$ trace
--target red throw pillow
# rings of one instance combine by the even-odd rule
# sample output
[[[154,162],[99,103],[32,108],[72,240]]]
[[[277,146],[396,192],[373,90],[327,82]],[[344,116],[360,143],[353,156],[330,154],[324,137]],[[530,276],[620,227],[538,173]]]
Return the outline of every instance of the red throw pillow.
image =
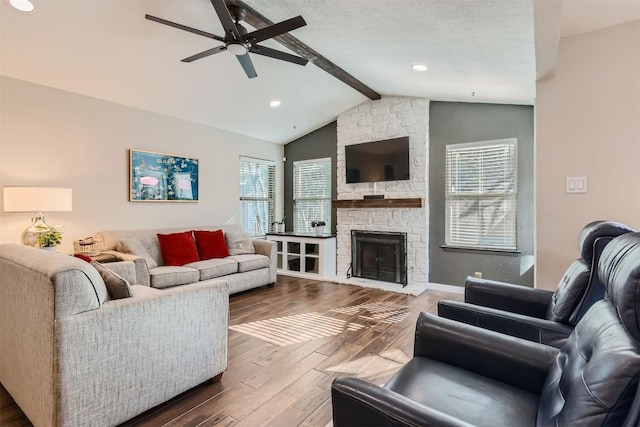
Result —
[[[75,255],[74,253],[74,257],[78,258],[88,263],[90,263],[92,262],[91,258],[83,254],[76,253]]]
[[[198,251],[201,259],[204,260],[215,258],[224,258],[229,256],[229,252],[226,243],[223,232],[222,230],[208,231],[196,230],[194,232]]]
[[[179,266],[200,260],[193,235],[191,231],[186,232],[167,234],[157,234],[159,241],[162,255],[165,265],[170,266]]]

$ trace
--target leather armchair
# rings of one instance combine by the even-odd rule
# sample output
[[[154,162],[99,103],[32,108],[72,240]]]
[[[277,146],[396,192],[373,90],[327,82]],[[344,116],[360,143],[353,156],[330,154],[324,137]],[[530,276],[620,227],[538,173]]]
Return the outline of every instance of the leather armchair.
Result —
[[[640,233],[630,233],[615,239],[604,251],[598,267],[599,275],[607,289],[608,299],[596,302],[579,322],[566,343],[560,349],[423,313],[418,317],[413,358],[382,388],[356,378],[339,378],[332,383],[333,426],[442,426],[531,427],[605,426],[628,427],[640,425],[640,397],[638,390],[640,371],[640,258]]]
[[[604,288],[596,273],[596,267],[602,251],[611,240],[618,236],[636,231],[624,224],[608,221],[595,221],[585,226],[581,232],[579,242],[581,257],[570,265],[561,280],[555,292],[538,289],[534,289],[507,283],[468,277],[465,283],[465,302],[443,301],[438,302],[438,314],[443,317],[540,343],[558,347],[562,346],[578,322],[595,302],[604,298]]]

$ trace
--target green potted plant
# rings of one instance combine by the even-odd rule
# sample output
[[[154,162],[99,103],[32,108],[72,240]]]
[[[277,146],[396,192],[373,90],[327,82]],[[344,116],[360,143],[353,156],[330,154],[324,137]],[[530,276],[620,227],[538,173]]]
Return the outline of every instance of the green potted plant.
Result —
[[[272,224],[276,233],[284,233],[285,231],[285,225],[286,215],[283,215],[281,220],[279,221],[274,221]]]
[[[312,221],[311,226],[311,227],[315,229],[316,235],[320,236],[321,235],[323,234],[324,230],[324,228],[326,225],[325,221],[319,220],[321,221]]]
[[[62,237],[62,233],[58,231],[55,228],[51,227],[38,235],[38,244],[40,248],[51,251],[55,251],[56,246],[60,244]]]

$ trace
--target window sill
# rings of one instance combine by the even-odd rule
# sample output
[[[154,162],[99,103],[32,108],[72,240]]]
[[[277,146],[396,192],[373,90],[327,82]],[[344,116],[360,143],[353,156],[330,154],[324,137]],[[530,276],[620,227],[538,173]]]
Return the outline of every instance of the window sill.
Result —
[[[475,248],[459,246],[442,245],[440,246],[444,251],[457,252],[483,253],[490,254],[512,256],[518,256],[522,252],[518,250],[499,249],[493,248]]]

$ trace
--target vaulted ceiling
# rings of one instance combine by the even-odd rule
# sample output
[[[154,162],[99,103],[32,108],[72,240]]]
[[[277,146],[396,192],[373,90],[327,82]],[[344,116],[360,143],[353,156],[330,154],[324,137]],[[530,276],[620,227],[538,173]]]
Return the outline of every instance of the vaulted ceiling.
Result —
[[[92,0],[32,0],[37,10],[27,14],[12,10],[5,1],[0,4],[0,74],[7,76],[227,130],[278,143],[286,143],[335,119],[338,114],[369,99],[310,62],[305,67],[251,54],[258,78],[248,79],[236,59],[227,52],[185,64],[179,60],[221,44],[217,41],[146,20],[146,13],[215,34],[225,34],[209,0]],[[640,18],[639,0],[564,0],[564,8],[557,7],[540,14],[535,2],[563,3],[556,0],[244,0],[246,4],[275,23],[301,14],[308,24],[290,34],[381,95],[425,97],[432,100],[532,104],[535,98],[536,58],[545,52],[553,69],[553,45],[561,34],[569,35]],[[424,63],[429,70],[420,73],[410,69],[413,63]],[[263,45],[291,53],[274,40]],[[268,103],[277,98],[283,105],[271,109]],[[536,43],[545,33],[549,41]]]

